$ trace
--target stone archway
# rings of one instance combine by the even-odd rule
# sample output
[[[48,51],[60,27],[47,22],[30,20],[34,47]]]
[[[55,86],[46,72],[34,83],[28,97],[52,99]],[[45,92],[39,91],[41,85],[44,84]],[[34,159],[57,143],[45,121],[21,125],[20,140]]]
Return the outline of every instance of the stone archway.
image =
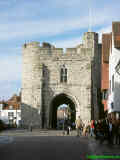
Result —
[[[69,105],[70,108],[73,112],[72,113],[71,121],[74,122],[75,122],[76,116],[76,108],[77,108],[76,104],[71,97],[64,93],[62,93],[60,94],[55,96],[52,100],[50,105],[49,116],[49,124],[50,128],[56,128],[57,124],[57,110],[60,105],[65,104]]]

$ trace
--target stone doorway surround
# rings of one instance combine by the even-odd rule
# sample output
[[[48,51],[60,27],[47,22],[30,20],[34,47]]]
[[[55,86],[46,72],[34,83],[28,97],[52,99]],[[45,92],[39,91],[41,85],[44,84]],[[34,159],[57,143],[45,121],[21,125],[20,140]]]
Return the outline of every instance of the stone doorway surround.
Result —
[[[78,105],[75,99],[75,98],[67,93],[63,93],[65,92],[61,93],[60,93],[53,96],[50,103],[49,108],[49,127],[52,128],[56,128],[57,118],[57,109],[60,105],[65,104],[69,105],[70,109],[74,112],[72,114],[74,118],[73,117],[73,122],[74,122],[78,113]]]

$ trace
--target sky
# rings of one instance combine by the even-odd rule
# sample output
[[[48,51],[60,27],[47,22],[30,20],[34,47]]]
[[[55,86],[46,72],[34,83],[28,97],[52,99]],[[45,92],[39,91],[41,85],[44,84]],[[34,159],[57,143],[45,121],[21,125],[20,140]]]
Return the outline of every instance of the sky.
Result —
[[[21,86],[22,61],[22,45],[26,42],[35,41],[39,41],[41,44],[43,41],[51,43],[57,47],[66,48],[74,47],[81,43],[83,33],[88,31],[90,25],[92,31],[99,33],[99,40],[101,43],[101,37],[102,33],[111,32],[112,21],[120,21],[120,16],[119,12],[120,4],[120,0],[99,0],[101,1],[95,0],[19,0],[0,0],[0,99],[6,99],[10,98],[14,94],[20,92]]]

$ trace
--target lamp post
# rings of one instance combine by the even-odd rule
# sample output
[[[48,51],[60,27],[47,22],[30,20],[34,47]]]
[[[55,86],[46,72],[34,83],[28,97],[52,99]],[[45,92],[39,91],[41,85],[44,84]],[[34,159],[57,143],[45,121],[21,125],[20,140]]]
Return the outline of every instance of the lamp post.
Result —
[[[63,135],[65,135],[65,109],[63,109]]]
[[[1,120],[2,108],[2,102],[0,100],[0,118]]]
[[[31,120],[29,120],[29,131],[33,132],[32,131],[33,127],[33,120],[34,122],[33,117],[34,119],[33,114],[33,108],[34,102],[33,89],[33,85],[32,87],[32,95],[31,99],[32,97],[31,110]]]
[[[16,106],[16,111],[15,122],[15,127],[19,126],[17,124],[17,104]]]
[[[40,120],[40,124],[39,128],[41,128],[41,121],[42,117],[41,119],[42,114],[39,103],[37,106],[38,108],[38,114],[40,117],[39,116]]]

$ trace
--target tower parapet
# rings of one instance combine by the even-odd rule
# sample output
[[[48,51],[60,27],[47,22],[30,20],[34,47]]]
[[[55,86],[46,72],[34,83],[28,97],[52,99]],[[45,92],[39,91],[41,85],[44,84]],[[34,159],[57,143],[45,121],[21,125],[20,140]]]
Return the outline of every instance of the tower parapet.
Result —
[[[94,32],[85,32],[83,38],[83,42],[84,48],[94,48],[97,44],[98,46],[98,34]]]
[[[29,48],[36,47],[40,47],[40,43],[36,41],[32,41],[34,42],[25,43],[23,46],[23,48]]]
[[[43,42],[42,44],[42,48],[45,48],[52,49],[56,47],[50,44],[51,43]]]

